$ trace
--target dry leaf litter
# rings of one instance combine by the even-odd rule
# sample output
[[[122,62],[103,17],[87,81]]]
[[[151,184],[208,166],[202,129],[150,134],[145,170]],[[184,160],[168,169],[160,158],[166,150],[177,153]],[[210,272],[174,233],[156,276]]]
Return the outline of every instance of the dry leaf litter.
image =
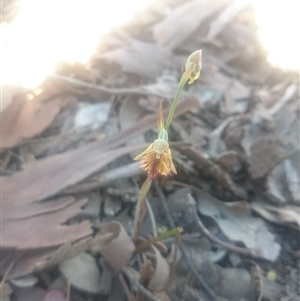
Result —
[[[296,73],[282,71],[269,65],[256,33],[256,27],[249,1],[164,1],[153,4],[128,23],[105,37],[88,65],[64,65],[35,91],[27,91],[4,85],[1,118],[1,277],[0,292],[1,300],[32,301],[160,300],[249,301],[253,300],[286,301],[298,300],[300,289],[299,277],[300,253],[299,232],[300,222],[299,127],[299,82]],[[184,90],[170,130],[170,144],[178,175],[156,184],[148,194],[140,241],[146,241],[176,226],[184,229],[178,245],[173,237],[167,237],[138,252],[133,239],[133,211],[144,175],[138,163],[131,160],[156,136],[157,104],[164,97],[165,114],[174,95],[186,57],[198,48],[203,50],[203,66],[200,80]],[[13,3],[4,2],[3,17],[6,21],[13,19],[18,9],[18,0]]]

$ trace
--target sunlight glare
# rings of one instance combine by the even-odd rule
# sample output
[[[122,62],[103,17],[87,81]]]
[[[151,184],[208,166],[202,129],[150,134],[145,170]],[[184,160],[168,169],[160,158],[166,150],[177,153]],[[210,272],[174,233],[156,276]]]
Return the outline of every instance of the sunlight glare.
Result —
[[[36,88],[43,82],[46,77],[54,72],[57,65],[62,62],[87,62],[101,41],[101,35],[110,32],[112,28],[120,25],[129,20],[140,10],[147,7],[153,0],[111,0],[107,1],[95,0],[23,0],[18,14],[11,24],[1,24],[0,55],[0,79],[2,84],[11,84],[20,85],[27,88]],[[295,70],[299,69],[300,61],[299,17],[300,7],[300,1],[294,0],[280,0],[276,1],[262,0],[252,0],[255,11],[255,16],[260,29],[258,33],[261,41],[269,55],[268,56],[269,61],[280,68]]]
[[[1,29],[0,51],[1,73],[1,82],[20,85],[27,88],[34,88],[39,86],[46,76],[53,73],[57,64],[64,61],[69,62],[79,62],[86,63],[89,59],[99,43],[102,34],[109,33],[112,28],[120,25],[129,20],[140,10],[144,8],[149,4],[151,0],[111,0],[107,1],[95,0],[23,0],[18,14],[11,24],[2,24]]]
[[[268,54],[268,61],[277,67],[288,70],[299,70],[300,66],[300,37],[299,39],[300,20],[299,16],[300,12],[300,0],[278,0],[274,1],[264,0],[253,0],[253,5],[255,9],[255,17],[260,28],[258,33],[261,41]]]

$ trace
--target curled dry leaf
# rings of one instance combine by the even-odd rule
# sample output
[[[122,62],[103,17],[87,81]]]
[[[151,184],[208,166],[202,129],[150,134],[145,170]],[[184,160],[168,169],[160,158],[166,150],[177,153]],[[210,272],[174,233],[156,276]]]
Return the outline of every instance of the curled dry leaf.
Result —
[[[170,16],[154,27],[154,34],[155,38],[159,45],[161,45],[166,48],[172,50],[176,49],[180,44],[192,35],[194,31],[198,28],[203,21],[208,18],[214,13],[228,3],[228,0],[221,0],[212,2],[208,0],[202,1],[193,1],[189,3],[183,5],[173,11]]]
[[[156,292],[163,290],[167,284],[169,279],[170,273],[170,269],[168,264],[165,258],[164,258],[156,247],[152,245],[151,249],[154,253],[155,264],[154,273],[148,285],[148,289],[151,291]]]
[[[100,225],[99,232],[95,238],[96,241],[99,235],[100,238],[108,234],[107,239],[99,245],[95,243],[92,248],[93,251],[99,251],[116,272],[121,271],[131,258],[133,253],[135,249],[135,245],[123,227],[119,222],[112,222],[106,223]]]
[[[140,270],[140,274],[139,281],[143,286],[147,286],[148,285],[150,280],[153,276],[154,270],[151,263],[152,262],[147,259],[141,264]]]
[[[163,69],[169,66],[170,60],[170,55],[168,51],[158,45],[134,40],[129,45],[119,49],[113,50],[100,56],[103,58],[120,64],[124,72],[132,73],[148,77],[154,77],[160,73]]]
[[[225,203],[218,200],[201,190],[197,189],[198,209],[203,215],[210,216],[218,225],[224,234],[231,240],[237,242],[243,242],[245,246],[251,249],[259,250],[261,257],[274,262],[280,254],[281,246],[275,241],[275,237],[268,229],[265,223],[262,219],[251,216],[251,211],[248,203],[243,201],[232,203]]]
[[[132,268],[125,268],[129,271],[133,278],[137,280],[139,279],[139,282],[154,294],[158,297],[162,297],[161,301],[162,300],[169,300],[162,290],[164,290],[168,284],[170,273],[170,269],[168,264],[166,260],[155,246],[152,245],[147,249],[143,253],[146,257],[144,264],[142,265],[140,273]]]

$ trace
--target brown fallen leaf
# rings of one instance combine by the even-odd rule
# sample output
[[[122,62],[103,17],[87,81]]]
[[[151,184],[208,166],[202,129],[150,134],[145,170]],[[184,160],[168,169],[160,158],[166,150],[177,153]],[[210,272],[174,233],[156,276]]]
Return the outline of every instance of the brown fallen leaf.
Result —
[[[100,57],[119,64],[122,68],[124,72],[132,73],[147,77],[154,77],[158,75],[163,69],[169,66],[170,62],[170,53],[165,49],[155,44],[147,43],[137,40],[133,40],[130,44],[122,48],[113,50],[104,54]]]
[[[280,254],[281,247],[275,240],[275,235],[269,231],[266,223],[262,219],[251,216],[251,209],[248,203],[244,201],[229,203],[222,202],[200,189],[197,190],[198,209],[200,213],[213,219],[218,225],[221,230],[226,236],[226,237],[235,242],[242,242],[247,248],[259,250],[260,252],[260,257],[270,261],[275,262]]]
[[[2,249],[2,260],[0,263],[0,269],[1,275],[4,275],[9,268],[9,271],[7,279],[14,279],[31,273],[37,271],[42,270],[48,267],[53,266],[65,260],[73,257],[83,252],[94,249],[100,250],[102,246],[106,247],[116,233],[111,231],[113,227],[108,226],[110,223],[105,223],[100,226],[105,227],[109,230],[107,231],[102,230],[102,234],[97,234],[94,238],[90,236],[72,243],[68,240],[58,248],[54,247],[48,248],[29,250],[15,250],[6,248]]]
[[[28,203],[42,200],[56,194],[64,189],[81,181],[122,155],[129,153],[139,148],[139,146],[124,147],[117,149],[112,149],[127,142],[138,135],[143,133],[148,130],[156,124],[157,115],[153,114],[143,118],[134,125],[107,138],[87,145],[78,149],[49,157],[34,162],[25,166],[23,170],[15,173],[13,176],[2,178],[2,203],[5,209],[17,203]],[[177,116],[191,109],[199,106],[199,102],[193,96],[178,105],[175,115]]]
[[[183,42],[192,35],[194,31],[198,28],[203,21],[209,17],[218,10],[225,6],[230,0],[222,0],[211,2],[213,1],[205,0],[203,1],[193,1],[189,3],[182,5],[178,8],[173,11],[170,16],[154,27],[154,35],[156,40],[158,44],[170,50],[174,50]]]
[[[3,188],[2,203],[4,212],[6,217],[2,225],[2,235],[1,248],[13,248],[28,249],[55,246],[78,240],[91,234],[92,232],[88,221],[68,226],[60,225],[78,214],[86,201],[84,200],[74,203],[74,198],[63,198],[59,200],[40,203],[36,202],[55,194],[66,187],[83,179],[116,158],[131,151],[136,148],[129,147],[120,149],[109,150],[109,146],[114,147],[125,141],[124,132],[127,133],[127,137],[133,136],[132,132],[137,133],[141,133],[152,126],[152,122],[157,118],[144,118],[140,123],[144,127],[131,128],[111,137],[71,152],[50,157],[33,163],[26,166],[25,169],[11,176],[2,179]],[[195,106],[195,101],[187,101],[188,106],[180,108],[183,112],[190,106]],[[122,133],[120,139],[115,138]],[[99,152],[102,148],[103,152]],[[82,160],[85,156],[86,160]]]
[[[39,202],[25,202],[21,199],[20,202],[13,203],[6,202],[2,202],[2,206],[3,220],[9,220],[27,218],[34,216],[57,211],[61,210],[75,202],[75,197],[70,196],[60,198],[48,200],[45,202],[37,203]]]
[[[66,221],[76,216],[82,211],[79,209],[87,203],[87,198],[74,203],[70,206],[56,212],[40,215],[25,219],[11,220],[5,220],[2,222],[0,247],[11,248],[27,249],[42,248],[61,245],[68,241],[73,242],[92,234],[91,225],[89,221],[83,221],[82,223],[69,225],[63,225]]]
[[[27,139],[35,136],[44,131],[63,107],[67,104],[71,97],[61,96],[56,96],[58,91],[54,89],[50,90],[46,89],[39,94],[35,96],[31,94],[32,98],[28,98],[25,94],[20,94],[14,97],[12,104],[7,109],[1,113],[1,123],[0,127],[1,133],[1,149],[12,147],[22,143]]]

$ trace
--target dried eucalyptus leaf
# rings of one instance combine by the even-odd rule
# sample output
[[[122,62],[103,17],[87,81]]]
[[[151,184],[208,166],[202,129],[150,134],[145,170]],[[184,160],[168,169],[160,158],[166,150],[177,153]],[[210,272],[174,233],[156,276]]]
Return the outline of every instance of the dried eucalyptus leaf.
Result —
[[[95,260],[94,257],[86,253],[82,253],[70,259],[64,261],[59,264],[59,268],[62,273],[71,283],[71,285],[82,291],[94,294],[100,294],[100,287],[101,275]]]
[[[272,222],[289,226],[296,229],[300,230],[300,206],[289,206],[287,205],[283,207],[273,206],[265,204],[258,202],[254,202],[251,204],[251,208],[258,213],[263,217],[268,220]]]
[[[262,257],[270,261],[276,261],[280,253],[281,247],[275,240],[275,236],[268,230],[266,224],[262,219],[251,216],[251,211],[248,203],[243,201],[232,203],[225,203],[218,200],[203,191],[197,190],[198,208],[202,215],[211,216],[218,225],[224,234],[230,239],[235,242],[243,242],[246,247],[259,250]]]

